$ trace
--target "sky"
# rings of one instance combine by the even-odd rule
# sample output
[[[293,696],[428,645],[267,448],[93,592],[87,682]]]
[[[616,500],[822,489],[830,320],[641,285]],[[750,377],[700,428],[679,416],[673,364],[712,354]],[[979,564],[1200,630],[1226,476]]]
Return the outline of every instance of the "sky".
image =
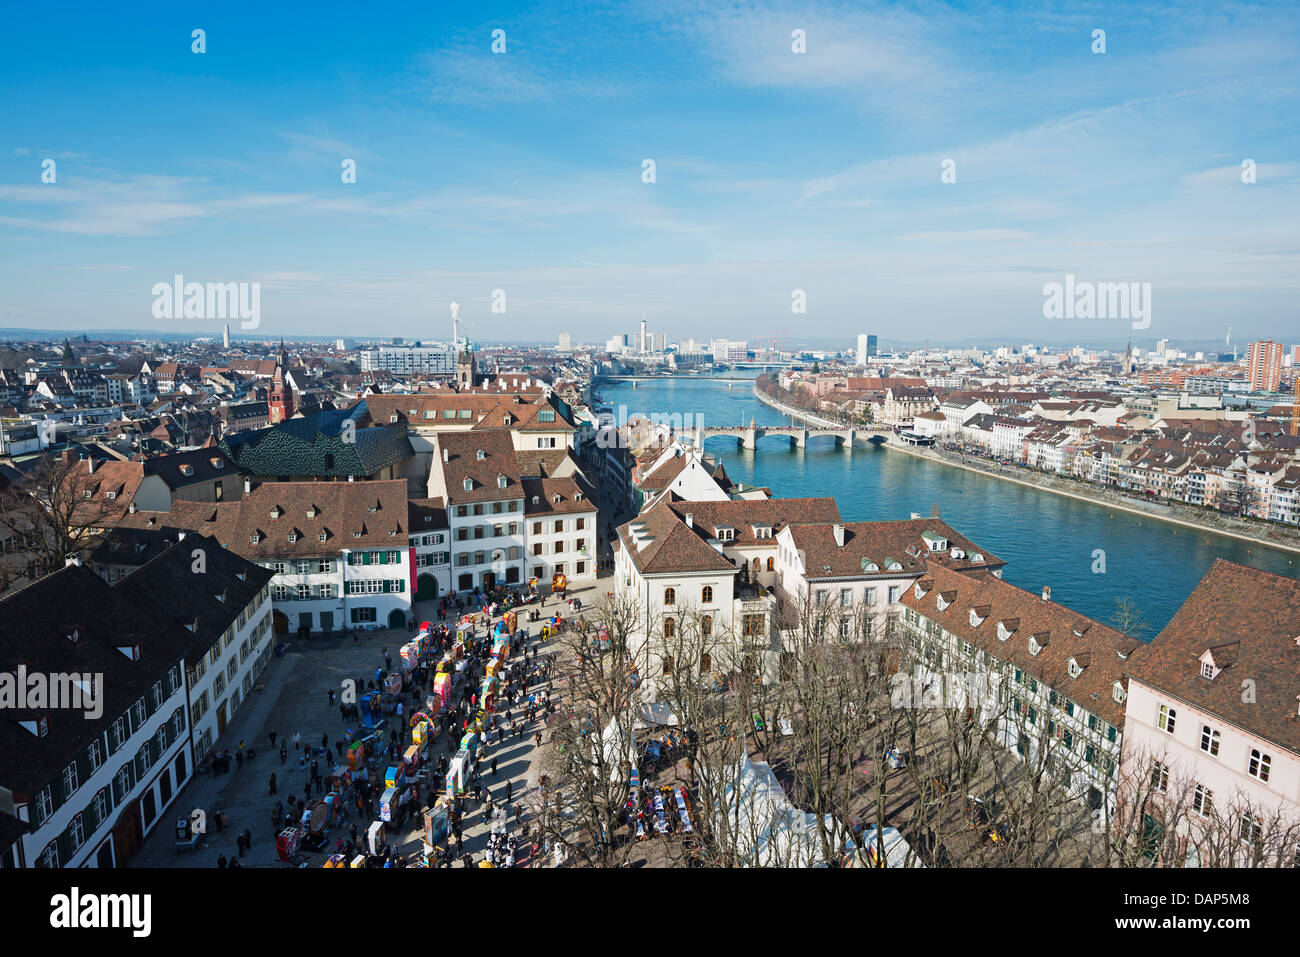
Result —
[[[0,326],[83,331],[120,327],[219,335],[220,319],[154,317],[156,282],[258,282],[261,334],[448,339],[453,301],[473,339],[602,341],[639,325],[679,337],[852,339],[862,331],[888,339],[1120,340],[1130,333],[1127,318],[1044,318],[1044,284],[1066,280],[1151,283],[1150,339],[1300,339],[1300,21],[1294,4],[697,3],[657,0],[645,3],[177,4],[10,6],[0,45]],[[1254,161],[1254,183],[1243,183],[1243,161]]]

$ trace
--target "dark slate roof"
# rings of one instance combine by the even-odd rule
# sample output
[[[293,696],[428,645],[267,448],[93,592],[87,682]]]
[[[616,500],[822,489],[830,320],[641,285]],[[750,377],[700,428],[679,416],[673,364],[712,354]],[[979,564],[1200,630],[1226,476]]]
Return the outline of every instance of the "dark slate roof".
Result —
[[[414,455],[404,424],[362,427],[366,409],[364,402],[347,411],[327,409],[308,416],[294,418],[263,429],[235,433],[224,438],[218,447],[246,474],[323,478],[344,478],[350,475],[369,476],[391,465],[397,465]]]
[[[171,490],[234,474],[236,470],[218,448],[203,447],[198,449],[155,457],[143,463],[145,476],[158,475]]]
[[[18,723],[36,719],[44,713],[28,710],[5,710],[0,721],[0,785],[31,797],[143,695],[181,659],[188,643],[176,629],[159,621],[151,608],[160,602],[157,595],[146,605],[113,588],[86,566],[70,565],[38,581],[0,601],[0,671],[14,673],[19,664],[25,664],[29,672],[102,674],[103,711],[98,719],[86,718],[82,712],[56,711],[49,714],[49,734],[39,739]],[[141,656],[134,661],[117,649],[140,644]],[[75,643],[67,637],[75,628],[80,639]]]
[[[191,532],[114,587],[141,608],[150,607],[156,620],[176,625],[179,634],[192,636],[191,646],[185,650],[187,665],[208,651],[237,617],[271,579],[274,572],[221,547],[214,538]]]

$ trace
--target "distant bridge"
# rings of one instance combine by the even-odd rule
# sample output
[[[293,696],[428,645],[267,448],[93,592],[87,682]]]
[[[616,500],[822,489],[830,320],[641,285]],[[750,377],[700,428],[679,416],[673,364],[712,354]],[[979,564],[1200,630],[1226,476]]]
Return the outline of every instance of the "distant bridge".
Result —
[[[851,449],[858,440],[880,444],[887,442],[893,431],[890,427],[881,425],[865,425],[841,428],[796,426],[768,426],[758,425],[752,422],[747,426],[723,427],[700,427],[695,430],[696,444],[701,446],[704,439],[716,436],[733,436],[744,449],[755,449],[759,439],[771,435],[786,436],[791,444],[799,448],[805,448],[810,437],[819,436],[834,436],[837,445]]]
[[[728,388],[732,388],[739,384],[747,386],[752,388],[754,380],[747,378],[741,378],[718,376],[692,375],[633,376],[603,375],[598,378],[603,380],[619,382],[631,382],[634,388],[647,381],[677,380],[700,381],[722,382],[727,384]]]

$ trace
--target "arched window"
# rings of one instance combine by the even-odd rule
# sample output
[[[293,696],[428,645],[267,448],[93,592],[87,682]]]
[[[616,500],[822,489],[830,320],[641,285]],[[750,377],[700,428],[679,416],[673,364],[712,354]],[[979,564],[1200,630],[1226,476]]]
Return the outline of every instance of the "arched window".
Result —
[[[674,663],[672,656],[665,656],[663,660],[662,670],[664,675],[668,676],[673,674]]]
[[[712,586],[706,586],[708,585],[702,587],[702,602],[705,604],[711,604],[713,601],[713,591]]]
[[[665,638],[675,638],[676,629],[675,620],[671,617],[665,619],[663,629]]]
[[[774,571],[774,557],[768,557],[766,561],[766,569],[769,573]]]
[[[754,571],[758,571],[761,569],[760,560],[758,557],[755,557],[752,562],[752,566]]]
[[[711,655],[707,653],[702,653],[700,661],[701,672],[709,672],[712,668]]]
[[[675,605],[675,589],[671,587],[666,587],[664,593],[664,605]]]
[[[707,615],[702,617],[701,622],[701,632],[703,636],[707,637],[711,636],[713,627],[713,617]]]

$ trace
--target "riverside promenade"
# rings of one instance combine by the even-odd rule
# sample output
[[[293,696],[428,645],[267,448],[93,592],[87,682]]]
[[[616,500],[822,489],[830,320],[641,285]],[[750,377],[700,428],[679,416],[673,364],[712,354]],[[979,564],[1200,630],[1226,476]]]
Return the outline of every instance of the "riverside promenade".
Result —
[[[921,448],[891,438],[883,444],[888,449],[1017,484],[1111,509],[1294,553],[1300,554],[1300,530],[1277,524],[1237,518],[1187,505],[1145,500],[1080,480],[1051,475],[1022,467],[1002,465],[959,453],[933,447]],[[842,427],[842,423],[781,402],[764,393],[755,386],[752,391],[756,399],[783,414],[825,427]]]

